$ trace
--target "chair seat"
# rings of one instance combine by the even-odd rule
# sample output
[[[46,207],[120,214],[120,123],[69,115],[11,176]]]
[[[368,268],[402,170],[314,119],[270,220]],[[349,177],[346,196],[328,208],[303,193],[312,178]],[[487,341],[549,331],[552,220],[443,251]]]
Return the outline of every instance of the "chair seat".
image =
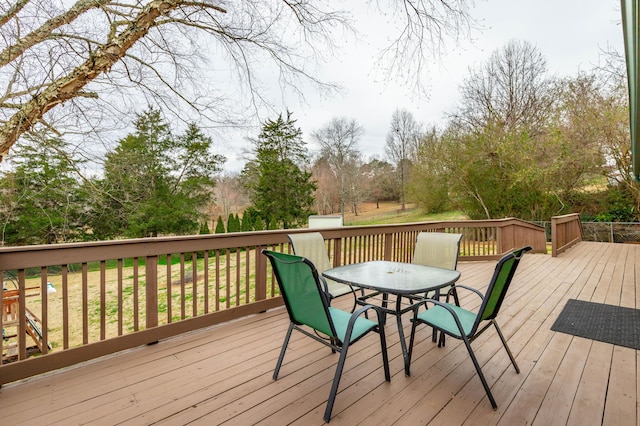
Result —
[[[455,337],[460,338],[462,337],[454,318],[448,310],[441,306],[436,305],[418,314],[417,319],[435,327],[445,330],[445,332]],[[470,335],[477,317],[477,313],[474,313],[453,304],[445,304],[453,310],[458,317],[466,336]]]
[[[351,313],[332,307],[329,307],[329,312],[333,321],[337,336],[341,342],[344,342],[346,334],[348,323],[352,315]],[[356,340],[377,326],[377,323],[363,317],[357,317],[354,326],[351,338],[352,341]]]

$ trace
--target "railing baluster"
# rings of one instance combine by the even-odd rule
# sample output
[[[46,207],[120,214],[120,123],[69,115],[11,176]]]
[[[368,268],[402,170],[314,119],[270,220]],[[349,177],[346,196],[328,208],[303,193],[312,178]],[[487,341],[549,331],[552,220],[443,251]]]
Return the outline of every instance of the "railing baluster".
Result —
[[[209,314],[209,296],[210,298],[209,289],[209,251],[204,249],[203,262],[203,270],[204,290],[203,301],[204,305],[203,309],[205,314]]]
[[[133,291],[132,295],[133,299],[133,327],[135,331],[139,331],[139,306],[138,302],[139,280],[139,258],[134,256],[133,261]]]
[[[48,289],[47,268],[42,266],[41,271],[41,281],[40,285],[41,305],[41,316],[40,321],[41,325],[40,336],[40,343],[39,347],[42,354],[45,355],[48,353],[48,341],[49,337],[48,328],[49,321],[48,320]]]
[[[249,247],[245,247],[245,275],[244,279],[245,283],[245,304],[249,304],[251,300],[250,293],[250,255],[251,251]]]
[[[173,299],[172,286],[173,282],[172,277],[172,257],[170,253],[166,255],[166,294],[167,316],[167,323],[173,323]]]
[[[180,317],[182,320],[186,318],[186,291],[185,274],[184,253],[180,253],[180,305],[181,313]]]
[[[100,265],[100,290],[99,294],[100,318],[100,340],[104,340],[106,337],[106,262],[101,260]]]
[[[82,325],[82,341],[84,345],[88,344],[89,340],[89,326],[88,303],[88,264],[84,261],[81,266],[82,270]]]
[[[192,256],[192,294],[193,300],[192,313],[194,318],[198,316],[198,290],[197,292],[198,285],[197,262],[197,253],[193,251]]]
[[[117,319],[118,327],[118,336],[123,335],[124,321],[124,314],[123,310],[124,304],[123,297],[123,259],[117,259],[117,278],[118,298],[117,302],[118,306],[118,321]]]
[[[68,267],[66,264],[62,266],[61,271],[61,275],[62,307],[62,321],[63,343],[63,349],[69,349],[69,303],[68,280]]]
[[[18,359],[22,360],[26,359],[26,287],[26,275],[24,269],[20,269],[18,272],[18,286],[19,290],[18,301],[18,344]]]
[[[220,310],[220,275],[221,277],[220,270],[220,250],[218,249],[215,251],[216,255],[216,259],[215,263],[216,273],[215,278],[216,276],[215,283],[216,281],[215,294],[215,310],[218,311]]]
[[[230,261],[231,257],[231,250],[226,248],[225,262],[226,260],[226,269],[225,274],[226,278],[225,287],[225,292],[226,296],[225,305],[227,309],[230,308],[231,291],[230,287],[231,283],[231,265]]]
[[[235,306],[240,306],[240,290],[241,286],[240,282],[241,262],[241,251],[239,248],[236,250],[235,263],[235,287],[234,285],[235,291]]]

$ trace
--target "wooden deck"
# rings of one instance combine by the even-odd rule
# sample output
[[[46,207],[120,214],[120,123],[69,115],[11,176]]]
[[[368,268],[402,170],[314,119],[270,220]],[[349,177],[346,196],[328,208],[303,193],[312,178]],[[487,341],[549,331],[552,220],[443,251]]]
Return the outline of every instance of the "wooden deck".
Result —
[[[640,292],[636,283],[636,265],[640,265],[640,246],[582,242],[557,258],[538,254],[525,256],[501,312],[500,323],[522,372],[516,375],[494,331],[485,332],[473,345],[499,407],[493,411],[467,353],[458,341],[448,338],[446,348],[439,348],[431,342],[429,329],[420,330],[409,377],[405,378],[395,322],[388,322],[387,332],[392,380],[385,383],[375,334],[351,347],[330,424],[411,425],[429,424],[510,425],[536,424],[615,425],[639,425],[638,388],[638,351],[551,331],[550,327],[569,298],[640,308]],[[1,424],[166,424],[295,424],[306,425],[323,423],[322,416],[338,356],[317,343],[295,332],[277,382],[270,377],[289,321],[283,308],[84,364],[0,388]],[[495,263],[460,263],[461,282],[478,287],[486,286]],[[471,298],[463,298],[463,307],[476,302]]]

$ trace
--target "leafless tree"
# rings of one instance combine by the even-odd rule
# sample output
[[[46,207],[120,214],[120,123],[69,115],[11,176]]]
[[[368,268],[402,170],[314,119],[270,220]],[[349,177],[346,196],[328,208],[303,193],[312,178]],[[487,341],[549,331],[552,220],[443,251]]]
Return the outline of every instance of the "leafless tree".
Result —
[[[405,109],[396,109],[393,114],[389,131],[387,135],[385,150],[388,157],[396,165],[396,173],[399,183],[401,203],[402,205],[401,209],[404,210],[406,206],[406,186],[410,169],[411,162],[415,155],[421,136],[421,126],[415,119],[412,113]]]
[[[310,0],[292,2],[285,0],[138,0],[130,3],[104,0],[0,0],[0,157],[4,157],[23,134],[46,127],[59,135],[77,133],[80,143],[88,152],[99,131],[122,127],[128,116],[141,105],[152,105],[177,118],[193,121],[195,115],[215,126],[237,125],[248,111],[257,111],[264,105],[269,87],[259,80],[259,71],[272,68],[281,85],[298,90],[302,81],[310,81],[322,88],[330,88],[315,77],[312,71],[331,47],[338,31],[350,28],[350,15],[342,2]],[[422,70],[422,53],[430,46],[439,47],[447,34],[457,35],[466,30],[470,21],[466,5],[473,0],[416,1],[411,0],[390,0],[377,3],[381,11],[395,5],[403,13],[395,15],[396,22],[405,22],[393,45],[385,51],[390,72],[400,68]],[[236,77],[230,84],[229,74]]]
[[[332,214],[340,210],[340,187],[336,183],[336,177],[326,158],[320,157],[313,163],[312,169],[313,179],[317,185],[314,195],[315,203],[317,212],[322,215]]]
[[[349,188],[346,187],[347,176],[349,171],[347,169],[353,170],[360,155],[358,148],[358,142],[365,130],[353,119],[350,120],[345,117],[334,118],[326,125],[322,128],[313,132],[312,137],[320,146],[320,153],[321,157],[326,159],[338,181],[340,186],[340,202],[341,214],[344,221],[344,212],[346,197]]]
[[[469,75],[461,87],[462,107],[455,117],[461,124],[470,129],[481,130],[491,125],[507,131],[528,132],[531,136],[540,133],[547,121],[552,110],[554,96],[552,90],[551,80],[546,75],[547,68],[545,59],[540,51],[527,41],[512,40],[504,48],[494,51],[487,62],[478,68],[469,70]]]
[[[236,214],[249,204],[247,197],[241,192],[238,176],[227,174],[218,177],[214,191],[215,204],[210,207],[210,216],[213,217],[214,215],[221,216],[226,218],[232,213]]]

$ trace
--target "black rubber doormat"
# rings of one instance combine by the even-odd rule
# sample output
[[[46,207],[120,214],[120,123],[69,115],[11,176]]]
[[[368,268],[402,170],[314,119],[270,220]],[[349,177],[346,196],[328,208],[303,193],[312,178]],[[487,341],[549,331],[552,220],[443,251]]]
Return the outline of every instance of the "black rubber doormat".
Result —
[[[640,310],[598,303],[569,299],[562,311],[551,328],[551,330],[631,348],[640,350]]]

